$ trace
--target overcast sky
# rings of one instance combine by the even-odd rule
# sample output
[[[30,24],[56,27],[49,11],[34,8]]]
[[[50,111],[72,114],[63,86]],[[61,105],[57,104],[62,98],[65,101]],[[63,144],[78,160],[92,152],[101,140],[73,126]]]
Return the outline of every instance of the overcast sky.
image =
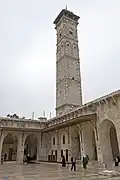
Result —
[[[43,115],[44,108],[46,111],[47,118],[51,110],[53,116],[55,113],[55,98],[56,76],[55,70],[56,66],[56,34],[53,23],[54,20],[61,10],[68,4],[68,9],[76,14],[80,16],[80,23],[78,29],[79,37],[82,83],[84,102],[85,102],[104,95],[120,88],[120,32],[120,0],[59,0],[61,1],[54,0],[0,0],[0,116],[5,116],[9,113],[17,113],[20,117],[24,116],[28,118],[32,117],[32,113],[34,110],[36,118]]]

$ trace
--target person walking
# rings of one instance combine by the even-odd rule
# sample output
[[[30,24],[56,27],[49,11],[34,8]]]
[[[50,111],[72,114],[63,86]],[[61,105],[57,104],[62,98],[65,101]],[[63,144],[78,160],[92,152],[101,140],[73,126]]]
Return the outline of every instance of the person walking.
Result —
[[[118,155],[115,159],[115,167],[119,165],[119,160]]]
[[[1,155],[1,164],[3,164],[4,158],[3,152]]]
[[[76,159],[73,155],[73,157],[71,157],[71,164],[72,162],[71,171],[72,171],[74,167],[74,171],[76,171]]]
[[[83,157],[83,162],[82,160],[83,164],[83,168],[86,169],[87,169],[88,160],[85,154]]]
[[[63,154],[62,159],[62,167],[66,167],[66,165],[65,156]]]
[[[23,164],[27,163],[27,158],[25,153],[23,159]]]
[[[7,154],[5,152],[4,156],[4,160],[5,162],[7,158]]]

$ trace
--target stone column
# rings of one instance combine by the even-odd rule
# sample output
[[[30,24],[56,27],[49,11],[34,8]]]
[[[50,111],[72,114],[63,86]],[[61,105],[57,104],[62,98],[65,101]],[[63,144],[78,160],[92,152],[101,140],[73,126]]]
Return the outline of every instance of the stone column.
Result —
[[[103,157],[100,143],[100,131],[98,127],[97,135],[95,132],[95,138],[97,151],[97,156],[98,162],[101,162],[99,163],[103,162]]]
[[[41,147],[39,146],[40,153],[39,156],[41,161],[47,161],[48,157],[47,156],[48,152],[47,154],[48,146],[48,140],[47,142],[48,138],[49,137],[45,137],[48,135],[45,134],[41,134]]]
[[[71,143],[72,145],[71,138],[72,138],[71,133],[71,126],[69,127],[68,140],[68,162],[71,162],[72,152],[72,146]]]
[[[103,156],[100,142],[100,130],[101,132],[100,127],[100,117],[98,112],[97,117],[97,123],[96,124],[97,132],[94,128],[95,132],[95,137],[97,152],[97,158],[99,163],[103,163]]]
[[[59,130],[57,132],[57,147],[56,145],[57,149],[57,162],[61,162],[61,134]]]
[[[1,161],[2,150],[3,144],[3,134],[1,129],[0,132],[0,163]]]
[[[84,133],[84,126],[85,125],[81,124],[79,134],[80,140],[80,144],[81,158],[81,162],[85,153],[85,146]]]
[[[17,153],[17,163],[21,164],[23,162],[24,152],[24,141],[23,143],[24,139],[24,133],[22,132],[20,132],[18,139]]]
[[[116,123],[115,129],[116,129],[117,140],[118,144],[119,152],[120,154],[120,123]],[[116,122],[119,122],[119,119],[116,119]]]
[[[40,140],[37,142],[37,161],[40,161],[40,155],[41,155],[41,138],[40,138]],[[39,137],[41,137],[41,133],[39,134]],[[37,136],[38,137],[38,136]],[[38,138],[37,139],[38,139]]]

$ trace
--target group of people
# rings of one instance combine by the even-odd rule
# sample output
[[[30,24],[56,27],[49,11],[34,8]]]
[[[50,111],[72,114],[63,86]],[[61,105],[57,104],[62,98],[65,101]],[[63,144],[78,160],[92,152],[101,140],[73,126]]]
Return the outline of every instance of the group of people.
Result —
[[[82,162],[83,164],[83,168],[86,169],[87,167],[88,162],[89,160],[89,156],[88,155],[84,155],[83,158]],[[73,156],[71,158],[71,165],[72,163],[71,168],[71,172],[74,168],[74,171],[76,171],[76,158],[77,157]],[[62,167],[66,167],[66,162],[64,154],[62,157]]]
[[[24,154],[23,160],[23,164],[32,162],[32,161],[36,160],[36,154],[35,154],[32,156],[29,155],[31,154],[26,154],[28,155]]]

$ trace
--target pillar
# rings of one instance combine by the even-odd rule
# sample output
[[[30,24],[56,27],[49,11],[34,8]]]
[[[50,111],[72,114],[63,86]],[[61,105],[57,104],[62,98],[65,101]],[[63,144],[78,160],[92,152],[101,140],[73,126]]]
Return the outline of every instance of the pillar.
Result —
[[[48,153],[47,152],[48,148],[47,150],[48,144],[48,143],[47,139],[46,134],[41,134],[40,138],[41,136],[41,142],[39,148],[40,152],[39,156],[41,161],[47,161],[48,157],[47,156]]]
[[[3,144],[3,137],[2,130],[0,130],[0,163],[1,161],[2,150]]]
[[[41,138],[40,138],[40,140],[38,141],[38,138],[37,138],[37,161],[40,161],[40,155],[41,155]],[[39,134],[39,137],[41,137],[41,133]],[[38,136],[37,136],[38,137]]]
[[[18,139],[17,153],[17,163],[22,164],[24,155],[24,141],[23,143],[24,138],[22,137],[24,137],[24,133],[22,132],[20,132]]]
[[[56,145],[57,149],[57,162],[61,162],[61,134],[59,130],[57,132],[57,147]]]
[[[71,136],[72,138],[71,133],[72,133],[71,130],[71,126],[69,127],[68,140],[68,162],[71,162],[71,158],[73,154],[72,153],[72,143],[71,140],[72,142]]]
[[[81,153],[80,151],[81,155],[81,162],[85,153],[85,146],[84,133],[84,129],[83,124],[81,124],[79,133],[80,139],[80,149]]]
[[[97,154],[97,158],[98,162],[103,163],[103,156],[100,142],[100,119],[98,115],[97,117],[97,121],[96,125],[97,131],[95,129],[95,138],[96,142]]]
[[[101,141],[97,141],[96,144],[97,150],[97,154],[98,162],[101,162],[99,163],[103,162],[103,156],[101,151],[100,142]]]
[[[116,130],[117,138],[119,151],[120,154],[120,123],[119,123],[115,126]],[[117,122],[118,121],[119,122],[118,118],[116,121]]]

